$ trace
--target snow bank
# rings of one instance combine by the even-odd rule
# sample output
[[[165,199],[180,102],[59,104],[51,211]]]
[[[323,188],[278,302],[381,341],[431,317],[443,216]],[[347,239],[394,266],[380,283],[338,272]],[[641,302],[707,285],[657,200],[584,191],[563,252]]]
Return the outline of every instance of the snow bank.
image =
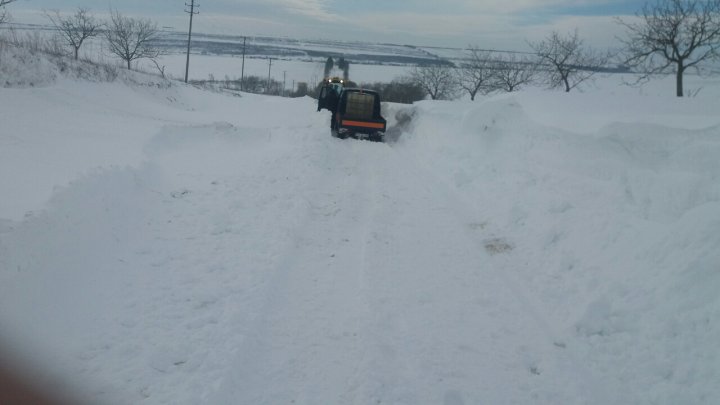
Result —
[[[2,79],[2,87],[24,87],[43,86],[54,82],[59,73],[59,69],[47,57],[37,52],[30,52],[25,49],[19,49],[6,43],[0,38],[0,76]]]
[[[261,172],[270,172],[265,149],[277,147],[264,131],[222,123],[203,126],[168,126],[148,141],[144,149],[153,159],[136,167],[97,169],[57,190],[43,211],[26,216],[21,223],[10,222],[0,237],[0,318],[2,322],[0,341],[16,349],[24,363],[38,367],[57,380],[74,395],[89,402],[118,403],[149,401],[156,403],[197,403],[229,369],[228,358],[240,330],[224,327],[233,313],[249,309],[240,292],[259,282],[264,260],[278,254],[276,243],[282,247],[285,227],[278,223],[267,240],[258,230],[277,220],[293,224],[293,205],[303,209],[288,196],[281,200],[266,190],[277,186]],[[193,210],[202,200],[215,207],[208,211],[205,204]],[[238,181],[239,170],[248,181]]]
[[[82,60],[77,61],[61,55],[55,55],[39,50],[33,50],[11,44],[0,37],[0,87],[11,88],[44,87],[54,84],[61,77],[93,82],[111,82],[118,80],[133,85],[160,87],[170,87],[170,82],[158,76],[150,75],[127,70],[118,65],[103,63],[95,63]]]
[[[720,134],[720,116],[708,106],[696,100],[635,99],[636,109],[607,97],[546,94],[547,105],[540,105],[537,93],[511,97],[490,98],[478,104],[424,102],[415,107],[413,128],[401,136],[400,147],[425,163],[488,220],[482,225],[511,243],[513,251],[495,264],[518,277],[530,295],[545,303],[548,318],[557,322],[562,340],[599,379],[598,383],[619,394],[616,403],[711,403],[719,397],[716,341],[720,338],[720,327],[716,321],[720,308],[716,292],[720,287]],[[650,114],[647,104],[664,106],[657,111],[673,111],[672,116]],[[587,121],[582,134],[568,132],[581,126]],[[616,122],[621,108],[623,119],[634,123]],[[579,117],[566,112],[580,111]],[[534,118],[543,116],[541,125]]]

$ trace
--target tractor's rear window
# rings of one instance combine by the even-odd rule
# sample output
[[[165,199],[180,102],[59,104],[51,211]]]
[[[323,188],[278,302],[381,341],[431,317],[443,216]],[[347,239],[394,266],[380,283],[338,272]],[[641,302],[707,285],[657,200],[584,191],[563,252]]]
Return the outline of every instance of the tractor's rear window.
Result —
[[[354,92],[352,92],[347,94],[347,102],[345,111],[347,116],[360,119],[372,119],[374,106],[375,97],[373,94]]]

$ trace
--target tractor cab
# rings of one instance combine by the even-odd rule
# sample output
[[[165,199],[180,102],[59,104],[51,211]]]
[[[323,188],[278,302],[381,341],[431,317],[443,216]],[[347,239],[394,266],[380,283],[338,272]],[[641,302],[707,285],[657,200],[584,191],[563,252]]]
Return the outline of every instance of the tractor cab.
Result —
[[[318,98],[318,111],[325,109],[333,111],[337,108],[337,104],[343,89],[344,81],[337,77],[332,77],[324,80],[321,86]]]

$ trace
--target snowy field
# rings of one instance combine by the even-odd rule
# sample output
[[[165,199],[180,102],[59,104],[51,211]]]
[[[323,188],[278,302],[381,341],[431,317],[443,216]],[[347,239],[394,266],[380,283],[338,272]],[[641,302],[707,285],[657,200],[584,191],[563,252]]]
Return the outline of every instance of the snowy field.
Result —
[[[285,80],[287,90],[291,91],[298,82],[304,82],[313,86],[321,81],[324,76],[324,62],[309,62],[294,58],[280,59],[273,59],[271,67],[267,58],[249,57],[245,59],[245,76],[257,76],[263,79],[267,78],[269,73],[272,78],[281,83]],[[227,77],[231,79],[240,79],[242,70],[242,57],[225,56],[191,55],[189,76],[189,80],[207,80],[211,75],[216,80],[223,80]],[[411,68],[406,66],[350,64],[350,75],[352,80],[358,83],[388,82],[401,77],[409,75]],[[178,54],[163,56],[160,60],[161,65],[166,66],[166,74],[179,79],[184,79],[186,56]],[[155,67],[146,63],[141,67],[149,72],[155,70]],[[342,71],[336,73],[342,76]]]
[[[720,81],[691,77],[686,87],[701,89],[696,98],[674,99],[671,79],[654,82],[640,90],[622,86],[620,76],[603,77],[580,94],[533,90],[466,101],[384,105],[392,142],[378,143],[330,138],[327,112],[317,113],[313,100],[246,95],[233,97],[130,73],[110,82],[69,79],[44,61],[31,59],[11,72],[23,86],[0,88],[0,360],[45,382],[49,391],[68,392],[93,404],[709,404],[720,403],[720,139]]]

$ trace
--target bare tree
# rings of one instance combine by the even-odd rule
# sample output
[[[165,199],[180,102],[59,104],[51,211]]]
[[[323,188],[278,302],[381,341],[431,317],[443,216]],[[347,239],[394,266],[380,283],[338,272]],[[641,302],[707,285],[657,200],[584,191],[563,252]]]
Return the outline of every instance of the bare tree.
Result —
[[[523,86],[533,83],[535,81],[537,73],[537,64],[533,61],[526,57],[517,57],[514,53],[509,56],[498,57],[493,61],[492,82],[490,86],[494,89],[499,89],[508,92],[512,92],[518,90]]]
[[[163,79],[167,78],[166,77],[166,73],[165,72],[166,66],[164,65],[161,66],[157,59],[153,58],[151,60],[160,74]],[[229,79],[228,80],[226,75],[226,81],[230,80]]]
[[[99,34],[102,24],[89,14],[89,10],[85,8],[79,8],[72,16],[62,17],[56,9],[52,14],[46,11],[46,15],[59,32],[63,38],[74,50],[74,59],[78,60],[79,50],[85,40],[96,36]]]
[[[8,21],[10,17],[8,13],[5,8],[5,6],[16,1],[17,0],[0,0],[0,24],[4,23]]]
[[[111,19],[105,32],[109,47],[110,52],[119,57],[127,63],[128,70],[131,69],[131,62],[138,59],[147,58],[153,59],[158,57],[160,53],[158,49],[153,45],[153,41],[158,37],[158,31],[157,24],[148,19],[137,19],[123,16],[117,11],[111,11]]]
[[[492,70],[493,60],[491,52],[480,50],[477,46],[469,46],[469,58],[468,62],[462,64],[457,71],[457,84],[462,90],[467,91],[473,101],[478,92],[486,94],[493,90],[490,84],[492,77]]]
[[[456,79],[452,67],[441,64],[436,64],[434,65],[415,67],[410,74],[413,81],[422,87],[433,100],[453,98],[456,92]]]
[[[676,97],[683,97],[683,75],[688,68],[697,69],[702,62],[720,58],[720,0],[657,0],[654,5],[646,3],[636,15],[640,21],[631,23],[618,18],[618,22],[628,29],[628,38],[622,39],[627,56],[626,63],[632,67],[639,68],[642,73],[640,80],[644,80],[652,75],[674,71],[676,78]]]
[[[258,76],[245,76],[243,82],[242,87],[244,91],[252,93],[260,93],[264,90],[264,86],[267,84],[267,80],[263,79]]]
[[[529,46],[535,51],[542,65],[548,69],[545,71],[547,83],[551,88],[564,87],[565,92],[569,92],[583,82],[589,79],[602,67],[607,63],[608,56],[599,54],[583,44],[583,40],[579,38],[577,30],[565,36],[561,36],[557,31],[553,31],[546,39],[538,42],[529,42]]]

